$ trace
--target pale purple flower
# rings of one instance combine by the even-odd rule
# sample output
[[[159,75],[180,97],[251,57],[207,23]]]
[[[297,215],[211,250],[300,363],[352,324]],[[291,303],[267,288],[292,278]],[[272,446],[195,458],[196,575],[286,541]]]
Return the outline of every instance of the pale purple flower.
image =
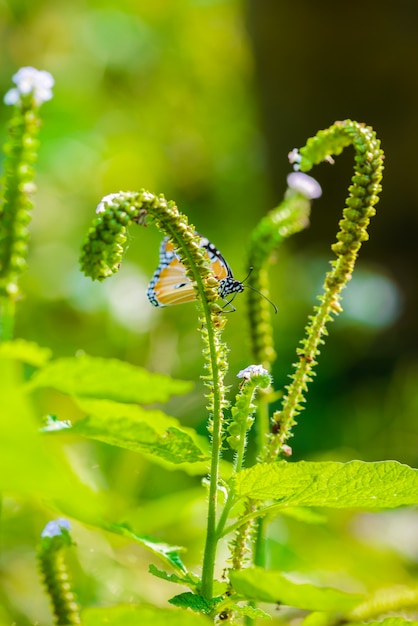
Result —
[[[250,380],[253,376],[261,376],[268,375],[268,371],[261,365],[251,365],[240,371],[237,375],[238,378],[242,378],[246,380]]]
[[[44,538],[48,537],[50,538],[62,535],[62,530],[70,531],[70,523],[67,519],[63,518],[59,518],[48,522],[41,534],[41,537]]]
[[[21,101],[21,97],[32,93],[35,104],[38,106],[53,98],[52,89],[54,84],[54,80],[51,74],[44,70],[38,70],[32,67],[21,67],[12,79],[16,86],[8,91],[3,98],[6,105],[13,105],[17,104]]]
[[[299,172],[291,172],[287,177],[287,183],[289,188],[298,192],[304,195],[310,200],[318,198],[322,195],[322,191],[321,187],[317,181],[312,177],[306,174]]]

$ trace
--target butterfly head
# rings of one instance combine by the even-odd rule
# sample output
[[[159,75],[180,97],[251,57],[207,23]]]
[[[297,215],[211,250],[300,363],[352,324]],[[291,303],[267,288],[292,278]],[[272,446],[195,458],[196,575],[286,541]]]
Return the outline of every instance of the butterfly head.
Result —
[[[233,278],[233,276],[228,276],[220,280],[218,289],[218,293],[220,298],[225,299],[231,294],[235,296],[235,294],[239,293],[244,291],[244,287],[243,283]]]

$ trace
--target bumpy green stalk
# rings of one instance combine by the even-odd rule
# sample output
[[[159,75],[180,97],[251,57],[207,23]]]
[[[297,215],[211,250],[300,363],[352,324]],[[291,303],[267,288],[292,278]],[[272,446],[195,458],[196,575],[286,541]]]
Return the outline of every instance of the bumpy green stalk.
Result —
[[[55,618],[55,624],[58,626],[70,626],[77,625],[81,623],[79,608],[71,588],[70,579],[64,557],[63,552],[64,548],[72,545],[72,541],[68,531],[68,523],[64,520],[59,520],[49,523],[48,527],[53,527],[51,534],[43,535],[38,551],[38,561],[40,573],[47,592],[50,598]]]
[[[13,333],[14,307],[16,299],[19,295],[18,280],[21,274],[26,268],[26,261],[29,235],[28,224],[31,218],[31,211],[33,204],[31,198],[35,190],[34,179],[35,172],[33,166],[37,158],[38,143],[37,139],[40,123],[40,119],[34,107],[33,101],[29,96],[13,108],[13,115],[9,125],[9,136],[4,148],[5,155],[4,168],[4,195],[0,212],[0,340],[7,340],[11,338]]]
[[[299,170],[307,172],[316,164],[327,159],[332,155],[341,153],[345,146],[352,144],[355,151],[355,166],[346,206],[343,212],[343,219],[339,222],[340,230],[337,236],[337,241],[331,248],[338,258],[331,262],[332,270],[326,274],[323,290],[323,294],[319,296],[320,305],[315,307],[306,329],[306,335],[297,351],[298,361],[294,366],[293,382],[286,388],[287,392],[283,400],[282,409],[274,414],[272,432],[262,458],[266,461],[274,460],[282,451],[286,441],[291,435],[291,430],[296,421],[296,416],[302,411],[308,384],[312,379],[320,345],[324,343],[323,337],[327,334],[326,325],[342,310],[340,304],[341,292],[351,278],[357,256],[363,242],[368,239],[367,228],[371,218],[375,213],[375,205],[378,201],[383,168],[383,154],[375,134],[371,128],[353,121],[347,120],[342,122],[337,122],[327,130],[320,131],[316,136],[308,140],[306,146],[300,149],[300,155],[297,160]]]
[[[254,421],[253,415],[257,407],[253,402],[257,391],[265,389],[269,387],[271,383],[271,378],[267,371],[260,365],[251,365],[239,372],[238,377],[244,378],[236,398],[235,404],[231,412],[231,420],[227,428],[227,441],[230,447],[236,451],[233,467],[234,474],[242,470],[247,442],[247,435]],[[218,539],[223,536],[223,532],[231,509],[234,503],[234,496],[231,490],[224,506],[218,523],[216,532]]]
[[[208,407],[210,413],[209,428],[212,438],[212,452],[206,541],[202,573],[202,594],[208,598],[212,597],[215,558],[218,539],[216,535],[217,498],[222,437],[223,409],[227,406],[224,378],[227,368],[226,347],[221,340],[221,333],[226,320],[216,302],[218,295],[217,289],[218,283],[211,272],[208,261],[200,245],[200,238],[196,235],[194,227],[188,224],[187,217],[181,214],[173,202],[167,202],[163,196],[157,196],[145,191],[113,194],[103,199],[98,208],[98,216],[90,230],[83,248],[80,261],[84,273],[94,279],[102,280],[119,270],[127,238],[127,227],[133,223],[144,223],[148,216],[164,234],[168,236],[175,246],[190,278],[195,283],[204,347],[203,351],[207,373],[203,378],[210,391],[207,396],[209,400]]]
[[[237,452],[234,463],[234,473],[241,471],[243,464],[247,440],[247,435],[254,421],[254,414],[257,408],[253,401],[258,388],[265,389],[271,385],[271,378],[266,370],[260,365],[251,365],[239,373],[237,377],[244,378],[234,405],[231,412],[231,420],[227,430],[228,434],[227,441],[230,447]]]

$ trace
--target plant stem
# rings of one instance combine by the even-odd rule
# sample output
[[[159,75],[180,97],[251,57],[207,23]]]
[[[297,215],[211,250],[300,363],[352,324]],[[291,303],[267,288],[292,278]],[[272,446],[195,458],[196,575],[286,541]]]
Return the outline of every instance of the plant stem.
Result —
[[[7,298],[2,298],[0,302],[0,343],[2,342],[11,340],[13,337],[14,322],[15,310],[15,301]]]
[[[202,572],[202,595],[209,599],[213,596],[213,583],[216,553],[218,538],[216,529],[217,513],[217,496],[219,476],[219,465],[221,450],[222,404],[222,392],[221,394],[222,383],[220,379],[221,373],[218,366],[215,334],[211,321],[208,304],[203,302],[207,324],[208,341],[210,348],[210,356],[212,368],[213,388],[213,422],[211,460],[211,466],[208,507],[207,526]]]

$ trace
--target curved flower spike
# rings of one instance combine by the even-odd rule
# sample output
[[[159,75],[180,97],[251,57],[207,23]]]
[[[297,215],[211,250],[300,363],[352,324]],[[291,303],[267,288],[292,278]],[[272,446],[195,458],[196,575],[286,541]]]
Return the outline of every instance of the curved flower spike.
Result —
[[[330,161],[333,154],[339,155],[346,146],[352,144],[355,151],[354,173],[342,219],[339,223],[340,229],[337,235],[337,242],[331,246],[337,258],[331,262],[332,268],[326,275],[322,293],[319,297],[320,305],[314,307],[314,313],[309,319],[305,336],[297,350],[298,362],[294,365],[295,371],[292,376],[292,383],[286,387],[287,392],[283,399],[282,408],[273,415],[272,428],[268,445],[261,457],[264,461],[274,460],[284,449],[285,442],[291,435],[291,430],[296,421],[296,417],[302,410],[308,383],[312,381],[320,344],[324,343],[323,337],[327,334],[326,326],[342,309],[340,304],[342,291],[351,277],[361,244],[368,239],[367,228],[371,218],[375,213],[383,170],[383,152],[372,128],[350,120],[335,123],[328,129],[319,131],[316,136],[309,139],[304,147],[297,152],[292,151],[291,158],[301,172],[307,172],[316,164],[322,161]]]
[[[15,301],[19,295],[18,279],[26,267],[29,235],[28,225],[30,221],[33,204],[32,198],[36,189],[34,181],[35,175],[34,164],[37,158],[38,141],[37,137],[40,125],[40,121],[38,113],[39,105],[52,97],[53,78],[49,73],[31,68],[21,68],[13,77],[16,86],[5,95],[5,103],[15,105],[8,127],[8,139],[5,146],[3,198],[0,202],[0,339],[10,339],[13,333],[13,326]]]

